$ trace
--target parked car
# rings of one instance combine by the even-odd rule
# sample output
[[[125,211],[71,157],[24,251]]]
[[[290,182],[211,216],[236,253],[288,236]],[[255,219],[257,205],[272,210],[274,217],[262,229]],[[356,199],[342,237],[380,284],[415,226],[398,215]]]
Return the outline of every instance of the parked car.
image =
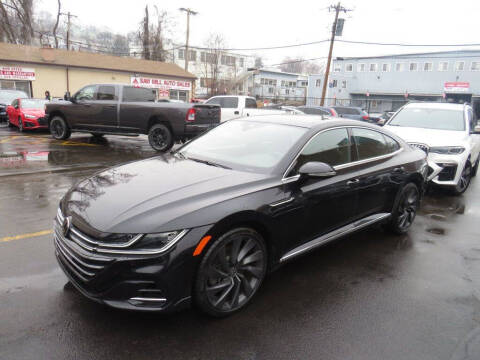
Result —
[[[155,94],[151,89],[139,88],[130,85],[108,84],[87,85],[66,101],[58,102],[52,102],[46,105],[46,110],[50,132],[55,139],[68,139],[72,132],[88,132],[95,136],[101,136],[105,134],[136,136],[147,133],[149,142],[153,149],[163,152],[168,151],[173,145],[176,140],[184,140],[192,138],[218,124],[220,120],[220,107],[215,105],[195,104],[171,102],[155,102]]]
[[[171,311],[192,302],[201,310],[213,316],[226,316],[242,308],[250,301],[261,285],[267,272],[328,242],[376,223],[385,223],[394,233],[404,233],[412,226],[419,204],[427,169],[425,152],[410,147],[399,137],[374,125],[342,119],[325,120],[309,115],[267,115],[228,121],[181,147],[170,157],[157,157],[112,168],[96,174],[76,184],[61,200],[55,223],[54,239],[56,256],[61,267],[72,283],[87,297],[117,308],[150,311]]]
[[[246,96],[225,95],[223,96],[215,96],[207,100],[204,104],[214,104],[218,105],[222,108],[221,115],[221,122],[227,121],[229,120],[246,116],[262,115],[285,114],[287,113],[283,110],[277,109],[269,109],[268,107],[258,108],[255,98]]]
[[[471,177],[477,173],[480,159],[479,155],[480,149],[480,132],[475,129],[476,123],[472,109],[469,105],[438,103],[409,103],[399,110],[387,123],[384,127],[400,136],[413,146],[421,149],[427,153],[430,174],[429,178],[434,184],[451,188],[454,193],[458,195],[466,191],[470,183]]]
[[[25,92],[17,90],[0,90],[0,122],[7,121],[8,121],[8,116],[6,110],[9,105],[11,105],[14,100],[18,98],[27,98],[29,97]]]
[[[396,113],[392,111],[385,111],[380,117],[377,123],[377,125],[384,126],[387,121]]]
[[[305,105],[307,106],[299,106],[296,108],[306,114],[315,115],[324,115],[329,116],[338,117],[338,115],[334,109],[330,107],[315,106],[311,106]]]
[[[7,122],[9,127],[14,126],[18,127],[19,131],[22,132],[25,130],[44,129],[48,128],[47,118],[45,116],[45,106],[48,100],[42,99],[36,99],[21,98],[13,100],[12,104],[7,107],[7,113],[8,117]]]
[[[367,121],[369,120],[369,116],[368,115],[362,108],[358,107],[335,106],[334,106],[332,107],[338,115],[340,117],[350,119],[363,121]]]

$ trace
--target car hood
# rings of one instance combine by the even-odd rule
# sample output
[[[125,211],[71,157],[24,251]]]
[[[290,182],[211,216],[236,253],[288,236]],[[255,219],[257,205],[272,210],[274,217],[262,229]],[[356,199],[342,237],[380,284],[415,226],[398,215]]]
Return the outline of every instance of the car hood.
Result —
[[[193,216],[189,219],[188,214],[221,202],[265,187],[272,177],[264,174],[238,171],[213,166],[186,159],[157,157],[150,159],[131,163],[105,170],[78,183],[65,195],[62,207],[67,216],[72,216],[74,224],[80,228],[103,233],[152,233],[179,229],[169,228],[170,223],[178,224],[177,218],[187,219],[181,227],[190,228],[203,225]]]
[[[425,144],[431,147],[434,146],[462,146],[468,137],[467,133],[464,131],[458,131],[440,130],[408,127],[392,126],[386,125],[384,128],[403,138],[406,142],[421,143]]]
[[[42,109],[22,109],[22,113],[25,115],[32,115],[37,117],[41,117],[45,116],[45,111]]]

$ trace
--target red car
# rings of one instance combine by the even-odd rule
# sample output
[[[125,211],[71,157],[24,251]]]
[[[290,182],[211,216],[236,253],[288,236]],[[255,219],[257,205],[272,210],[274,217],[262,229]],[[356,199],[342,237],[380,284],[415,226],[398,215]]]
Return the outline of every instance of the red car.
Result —
[[[42,99],[34,99],[20,98],[14,100],[10,106],[8,106],[6,111],[8,118],[7,120],[8,126],[17,126],[22,133],[23,130],[38,129],[48,129],[48,124],[45,115],[44,105],[48,102],[48,100]]]

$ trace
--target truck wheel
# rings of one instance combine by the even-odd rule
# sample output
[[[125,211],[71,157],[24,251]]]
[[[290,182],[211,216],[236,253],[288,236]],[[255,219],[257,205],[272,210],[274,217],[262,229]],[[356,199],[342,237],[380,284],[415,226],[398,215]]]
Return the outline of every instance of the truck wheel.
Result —
[[[148,135],[149,142],[152,148],[157,151],[162,152],[166,152],[172,147],[174,142],[172,134],[168,127],[162,124],[154,124],[150,129]]]
[[[50,132],[53,138],[57,140],[62,140],[70,138],[71,132],[67,124],[63,118],[59,116],[55,116],[50,122],[49,126]]]

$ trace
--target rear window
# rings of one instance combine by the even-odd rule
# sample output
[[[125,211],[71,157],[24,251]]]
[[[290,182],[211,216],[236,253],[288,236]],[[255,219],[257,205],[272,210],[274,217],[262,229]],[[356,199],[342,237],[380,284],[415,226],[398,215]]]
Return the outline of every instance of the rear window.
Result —
[[[154,102],[156,98],[155,93],[155,91],[151,89],[142,88],[128,87],[124,87],[123,90],[123,96],[122,101],[125,102]]]

